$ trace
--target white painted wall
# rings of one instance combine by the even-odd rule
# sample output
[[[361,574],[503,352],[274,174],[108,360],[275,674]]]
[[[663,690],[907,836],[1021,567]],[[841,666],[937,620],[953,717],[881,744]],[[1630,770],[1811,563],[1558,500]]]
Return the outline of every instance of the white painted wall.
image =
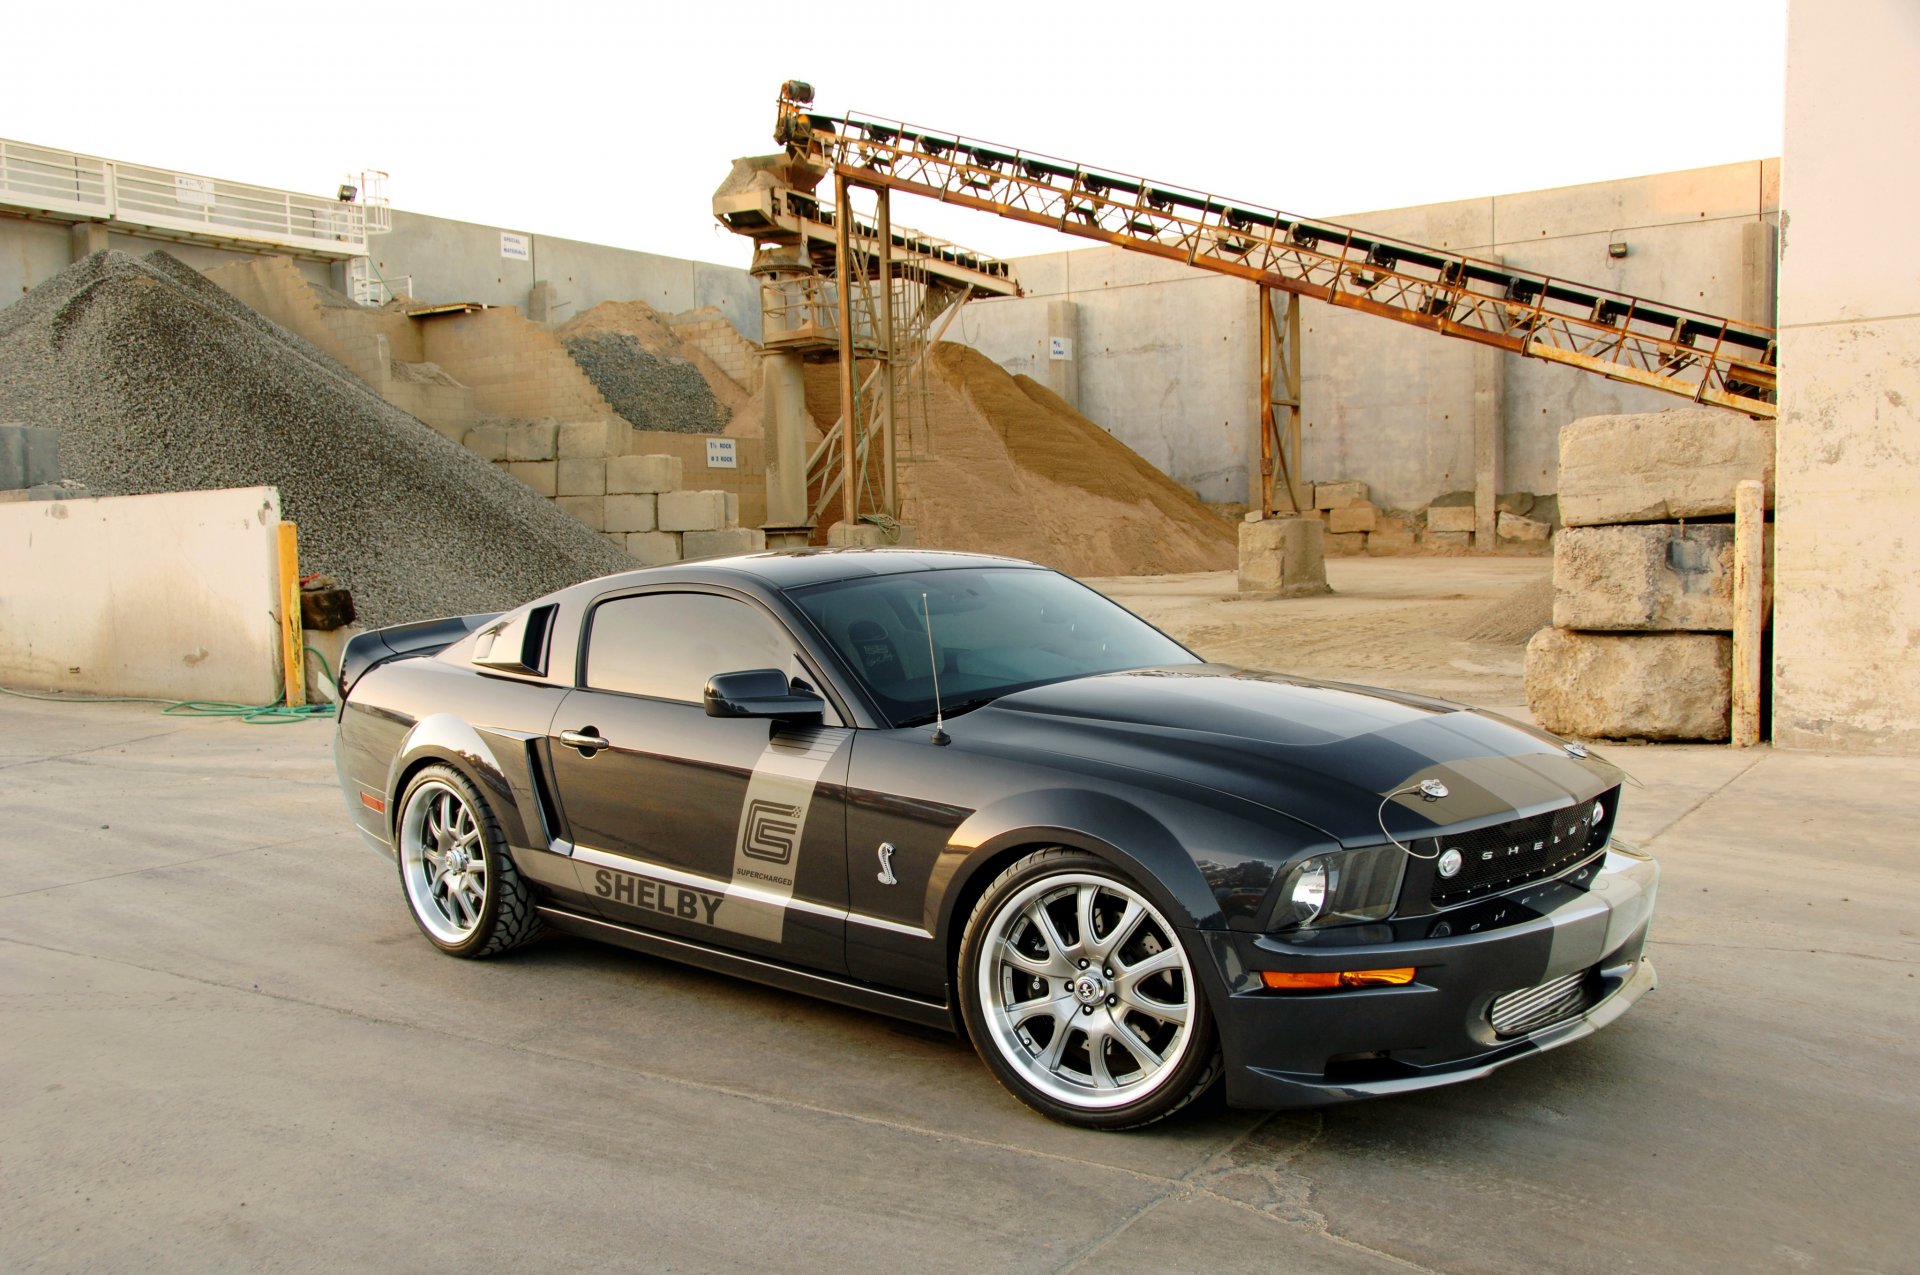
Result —
[[[1789,12],[1780,290],[1782,405],[1778,436],[1773,738],[1791,747],[1920,754],[1920,240],[1912,233],[1920,187],[1920,7],[1911,0],[1794,0]]]
[[[0,681],[18,688],[179,699],[212,699],[254,704],[273,702],[281,693],[276,589],[279,494],[272,486],[208,491],[0,504]]]

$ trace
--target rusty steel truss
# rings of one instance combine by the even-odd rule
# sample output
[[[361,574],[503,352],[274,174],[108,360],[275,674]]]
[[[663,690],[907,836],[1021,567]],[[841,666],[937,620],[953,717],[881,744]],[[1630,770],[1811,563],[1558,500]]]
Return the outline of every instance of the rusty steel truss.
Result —
[[[819,160],[843,181],[884,191],[905,191],[1252,281],[1264,288],[1302,296],[1764,418],[1776,414],[1776,347],[1773,329],[1523,270],[1256,205],[902,123],[812,113],[808,102],[782,95],[776,137],[794,154]],[[1271,374],[1263,395],[1266,443],[1275,431]],[[1272,459],[1263,445],[1264,468],[1272,492]],[[1263,368],[1273,343],[1263,339]]]

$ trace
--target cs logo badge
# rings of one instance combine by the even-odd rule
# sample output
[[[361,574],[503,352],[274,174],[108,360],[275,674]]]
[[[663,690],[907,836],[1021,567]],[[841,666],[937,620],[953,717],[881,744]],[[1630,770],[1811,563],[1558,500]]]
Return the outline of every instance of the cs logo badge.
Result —
[[[799,828],[800,807],[756,799],[750,803],[747,812],[747,829],[743,849],[746,856],[774,863],[787,864],[792,858]]]

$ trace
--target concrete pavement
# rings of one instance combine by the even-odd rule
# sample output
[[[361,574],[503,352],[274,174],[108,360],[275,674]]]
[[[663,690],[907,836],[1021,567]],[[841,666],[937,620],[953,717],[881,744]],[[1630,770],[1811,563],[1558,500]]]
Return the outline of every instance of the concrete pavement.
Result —
[[[260,727],[169,719],[144,706],[51,705],[0,696],[0,1267],[10,1271],[604,1268],[913,1270],[1582,1271],[1913,1270],[1920,1229],[1910,1204],[1920,1112],[1912,762],[1699,748],[1615,749],[1641,782],[1622,810],[1622,834],[1652,846],[1667,871],[1653,944],[1663,986],[1604,1033],[1484,1081],[1414,1098],[1271,1116],[1207,1106],[1148,1133],[1103,1136],[1049,1124],[1005,1096],[960,1042],[581,941],[550,940],[507,960],[467,964],[435,954],[405,914],[393,872],[347,830],[321,725]]]

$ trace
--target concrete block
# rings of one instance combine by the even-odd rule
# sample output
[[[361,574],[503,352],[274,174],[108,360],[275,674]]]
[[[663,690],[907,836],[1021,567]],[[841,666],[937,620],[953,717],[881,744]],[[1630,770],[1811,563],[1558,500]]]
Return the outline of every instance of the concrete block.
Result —
[[[1357,556],[1365,553],[1368,533],[1363,532],[1334,533],[1329,531],[1323,538],[1325,554],[1329,556]]]
[[[628,455],[609,459],[606,470],[607,494],[655,494],[675,491],[683,483],[681,458],[669,455],[634,456]]]
[[[585,525],[597,531],[604,531],[604,510],[605,496],[560,495],[555,498],[555,505]]]
[[[730,527],[718,530],[688,531],[682,536],[683,554],[687,560],[761,552],[765,549],[764,532],[754,528]]]
[[[1330,510],[1347,506],[1357,501],[1366,501],[1369,494],[1367,484],[1359,481],[1341,481],[1314,484],[1313,503],[1316,509]]]
[[[827,543],[829,547],[882,547],[889,543],[883,530],[876,524],[862,522],[850,525],[843,521],[832,523],[828,530]]]
[[[620,494],[606,496],[604,500],[603,529],[609,532],[628,533],[653,532],[658,527],[656,502],[658,498],[650,494]]]
[[[556,495],[557,465],[552,461],[539,462],[508,462],[503,467],[508,474],[543,496],[552,497]]]
[[[1430,530],[1421,535],[1421,545],[1429,551],[1466,553],[1471,547],[1472,533],[1467,531],[1434,531]],[[1470,515],[1475,511],[1469,508]]]
[[[1377,507],[1365,500],[1347,506],[1329,510],[1327,514],[1327,530],[1330,535],[1336,535],[1360,532],[1371,532],[1375,527],[1378,515]]]
[[[59,433],[55,430],[18,423],[0,424],[0,490],[20,490],[60,481]]]
[[[1733,526],[1725,524],[1637,524],[1563,529],[1554,542],[1554,624],[1567,628],[1598,630],[1731,631],[1732,623]]]
[[[1773,506],[1774,423],[1714,408],[1684,408],[1648,414],[1595,417],[1574,421],[1560,431],[1559,513],[1564,526],[1668,521],[1732,513],[1735,484],[1744,479],[1760,479],[1766,486],[1766,506]]]
[[[497,462],[506,461],[506,428],[499,424],[482,424],[467,430],[462,440],[464,447],[485,459]]]
[[[553,461],[557,453],[557,427],[551,420],[510,425],[505,428],[506,460],[522,462]]]
[[[733,492],[724,492],[725,502],[725,509],[724,514],[726,526],[730,528],[738,526],[740,521],[739,504],[738,494]]]
[[[606,463],[604,459],[573,459],[561,458],[556,463],[556,493],[561,496],[603,496],[606,490]]]
[[[598,417],[590,420],[561,422],[558,427],[557,442],[557,457],[562,460],[595,458],[602,459],[624,455],[631,428],[625,421],[614,417]]]
[[[1588,633],[1545,627],[1528,642],[1525,660],[1525,681],[1529,709],[1544,728],[1558,734],[1590,738],[1722,741],[1728,739],[1730,718],[1731,640],[1727,635],[1702,633]]]
[[[718,530],[726,525],[726,492],[717,490],[700,491],[670,491],[661,493],[658,498],[658,526],[664,531]]]
[[[628,534],[625,541],[626,552],[645,566],[662,565],[679,561],[681,557],[681,537],[677,534],[653,531]]]
[[[1415,526],[1407,519],[1389,515],[1384,515],[1377,519],[1375,527],[1368,535],[1366,549],[1369,556],[1396,556],[1414,553],[1416,549]]]
[[[1326,582],[1324,558],[1325,525],[1314,519],[1292,518],[1244,522],[1239,527],[1238,582],[1241,593],[1282,597],[1306,596],[1333,592]]]
[[[1548,523],[1534,520],[1518,514],[1503,511],[1498,514],[1498,535],[1499,539],[1523,543],[1546,543],[1550,538],[1551,528]]]
[[[1476,525],[1476,510],[1472,505],[1460,506],[1431,506],[1426,510],[1427,520],[1426,524],[1429,532],[1454,533],[1472,532]]]

